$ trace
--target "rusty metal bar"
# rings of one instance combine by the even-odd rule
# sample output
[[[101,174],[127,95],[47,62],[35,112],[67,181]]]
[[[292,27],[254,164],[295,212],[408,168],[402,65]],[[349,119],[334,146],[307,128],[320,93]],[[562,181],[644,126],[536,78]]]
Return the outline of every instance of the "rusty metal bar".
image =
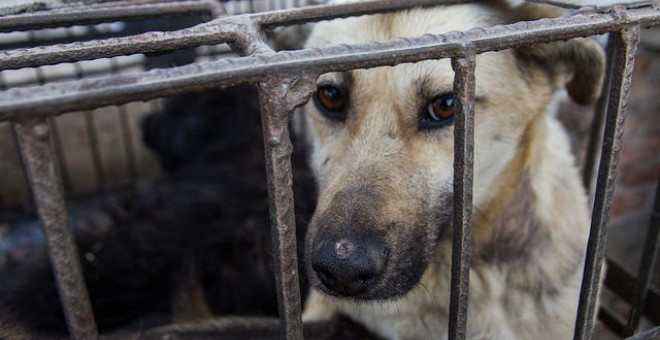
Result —
[[[105,187],[105,177],[103,171],[102,163],[100,155],[100,150],[97,131],[94,122],[93,112],[88,110],[83,113],[87,133],[88,134],[90,145],[90,151],[93,166],[96,177],[96,185],[102,188]],[[84,78],[85,73],[80,63],[73,63],[75,77],[79,80]],[[70,190],[71,186],[66,184],[70,181],[68,175],[63,173],[64,187]],[[72,33],[69,28],[67,31],[67,36],[72,37]],[[65,165],[60,168],[67,169]],[[63,162],[61,158],[59,162]]]
[[[85,124],[86,130],[88,134],[93,167],[96,177],[96,185],[102,188],[104,188],[106,184],[100,153],[100,148],[98,139],[98,135],[94,123],[94,119],[92,111],[86,111],[83,113]]]
[[[231,27],[222,26],[197,26],[170,32],[149,32],[137,35],[100,40],[80,42],[43,47],[38,47],[0,52],[0,70],[15,69],[45,65],[51,65],[61,63],[95,59],[133,54],[175,50],[195,47],[203,45],[214,45],[228,42],[234,39],[236,28],[233,24]]]
[[[610,13],[585,13],[571,16],[469,30],[465,32],[453,32],[437,35],[429,35],[413,38],[401,38],[383,42],[375,42],[345,46],[336,46],[319,49],[281,52],[268,56],[254,56],[239,58],[230,58],[167,69],[154,70],[134,75],[123,75],[48,85],[41,87],[17,88],[0,93],[0,120],[51,115],[77,110],[91,109],[113,104],[118,104],[202,90],[220,86],[231,86],[241,83],[258,82],[274,74],[285,74],[303,69],[318,73],[391,65],[408,62],[460,56],[466,40],[470,41],[476,53],[501,50],[522,45],[547,42],[604,33],[637,25],[647,26],[660,24],[660,11],[652,8],[628,9],[626,18],[622,18]]]
[[[332,6],[318,6],[295,10],[288,10],[236,16],[219,19],[193,27],[166,33],[158,32],[151,32],[133,36],[94,41],[65,44],[49,47],[38,47],[14,51],[0,52],[0,70],[56,64],[63,62],[86,60],[132,54],[164,51],[187,48],[203,45],[212,45],[230,42],[234,40],[240,25],[255,23],[264,25],[277,26],[289,22],[307,22],[344,16],[390,11],[417,6],[437,4],[439,0],[385,0]],[[451,3],[459,0],[440,0]]]
[[[252,21],[260,25],[265,28],[272,28],[280,26],[299,24],[331,19],[380,13],[418,7],[425,7],[473,2],[477,0],[383,0],[379,1],[369,1],[349,3],[334,5],[327,5],[307,6],[303,8],[265,12],[253,14],[246,16]]]
[[[653,210],[646,235],[644,248],[635,286],[633,295],[633,299],[629,319],[626,328],[626,335],[630,336],[636,333],[644,310],[646,297],[648,293],[653,275],[656,261],[660,245],[660,181],[656,188],[656,193]]]
[[[107,22],[144,19],[148,18],[181,15],[187,15],[191,13],[207,12],[212,16],[218,15],[219,7],[218,3],[210,0],[196,0],[190,1],[138,4],[128,1],[122,1],[110,6],[80,6],[23,14],[0,16],[0,32],[18,31],[25,30],[87,24],[97,24]]]
[[[80,60],[87,60],[96,58],[179,49],[202,45],[210,45],[223,43],[231,41],[235,31],[230,28],[241,24],[252,22],[263,26],[270,27],[323,20],[328,19],[398,10],[406,8],[461,2],[457,0],[386,0],[338,5],[315,6],[298,9],[244,15],[222,18],[190,28],[164,34],[154,32],[130,37],[118,38],[82,43],[65,44],[56,46],[26,49],[19,51],[0,53],[0,69],[11,69]],[[608,31],[592,33],[597,35]]]
[[[629,8],[653,5],[655,1],[651,0],[620,0],[616,2],[599,0],[526,0],[526,1],[546,4],[569,9],[578,9],[588,7],[598,10],[603,11],[611,9],[613,6],[622,4]]]
[[[71,337],[75,339],[94,339],[98,335],[94,320],[91,306],[81,272],[80,264],[74,240],[70,232],[68,225],[62,184],[56,170],[55,162],[51,149],[48,124],[44,120],[36,119],[14,123],[19,138],[20,148],[25,164],[25,168],[43,229],[62,305]]]
[[[122,141],[127,164],[127,172],[129,180],[134,181],[137,177],[137,169],[135,152],[133,146],[133,137],[130,130],[128,115],[128,112],[124,104],[117,107],[119,116]],[[111,67],[111,72],[114,74],[120,74],[119,66],[116,59],[110,59]]]
[[[303,339],[303,332],[301,314],[301,299],[299,286],[294,204],[293,198],[291,156],[293,151],[288,126],[289,120],[295,108],[305,103],[315,88],[316,74],[304,76],[275,77],[259,84],[259,92],[264,140],[271,226],[272,247],[281,327],[280,331],[282,339]]]
[[[452,250],[450,312],[448,330],[448,339],[465,339],[466,331],[471,250],[472,193],[473,175],[474,127],[475,62],[475,54],[468,50],[466,56],[452,59],[452,64],[455,74],[454,84],[455,102],[456,107],[454,129],[454,192]]]
[[[660,325],[649,330],[635,335],[630,337],[626,338],[626,340],[652,340],[660,338]]]
[[[604,124],[604,120],[608,102],[613,69],[613,61],[616,52],[613,39],[608,39],[606,50],[606,64],[605,77],[602,89],[594,110],[594,116],[590,128],[590,132],[582,177],[583,184],[590,196],[593,182],[594,172],[600,152],[600,146],[602,139],[602,132]]]
[[[606,236],[606,225],[609,219],[612,194],[614,187],[620,155],[625,120],[635,55],[639,39],[640,27],[636,26],[610,35],[616,50],[611,88],[606,121],[593,210],[591,228],[587,251],[575,329],[574,339],[589,339],[592,333],[595,310],[597,303],[601,271],[604,255]]]

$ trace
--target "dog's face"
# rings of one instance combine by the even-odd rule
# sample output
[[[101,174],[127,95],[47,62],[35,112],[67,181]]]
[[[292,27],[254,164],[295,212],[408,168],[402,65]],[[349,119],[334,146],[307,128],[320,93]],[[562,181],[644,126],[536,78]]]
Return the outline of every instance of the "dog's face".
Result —
[[[451,224],[453,185],[453,117],[455,109],[453,93],[454,74],[449,60],[432,60],[418,63],[322,75],[318,80],[318,90],[307,107],[307,119],[311,133],[312,154],[311,163],[319,184],[319,202],[307,235],[306,249],[307,269],[313,287],[330,295],[360,299],[388,299],[404,295],[418,282],[433,254],[439,239]],[[541,68],[542,62],[517,51],[507,51],[478,55],[476,63],[474,202],[476,208],[497,193],[496,179],[509,170],[516,155],[527,152],[524,140],[529,137],[531,122],[543,115],[553,95],[567,78]],[[354,43],[459,30],[507,22],[502,12],[482,5],[461,5],[323,22],[315,27],[308,41],[307,47]]]

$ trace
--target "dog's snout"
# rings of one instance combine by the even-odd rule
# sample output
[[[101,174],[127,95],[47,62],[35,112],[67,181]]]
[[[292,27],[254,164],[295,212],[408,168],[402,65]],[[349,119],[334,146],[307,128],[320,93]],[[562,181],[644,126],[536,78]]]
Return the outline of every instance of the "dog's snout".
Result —
[[[312,259],[312,267],[320,280],[328,289],[343,295],[355,295],[363,292],[376,282],[379,276],[384,270],[387,255],[384,247],[380,242],[373,240],[363,240],[359,241],[349,238],[341,238],[337,240],[330,240],[322,241],[320,245],[316,247]]]

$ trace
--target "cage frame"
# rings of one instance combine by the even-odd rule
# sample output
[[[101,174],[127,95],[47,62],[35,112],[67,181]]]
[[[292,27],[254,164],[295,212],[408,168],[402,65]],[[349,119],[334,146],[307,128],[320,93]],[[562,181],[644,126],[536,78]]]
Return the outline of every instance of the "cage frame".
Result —
[[[451,59],[455,72],[454,90],[456,94],[454,181],[454,218],[449,339],[465,339],[466,331],[471,232],[475,62],[477,54],[520,46],[609,33],[606,76],[607,81],[596,107],[597,114],[605,123],[601,148],[590,147],[584,177],[586,187],[591,184],[594,165],[599,163],[590,232],[574,339],[588,339],[591,335],[605,247],[606,230],[619,159],[635,55],[641,28],[660,26],[660,4],[656,1],[638,1],[602,6],[595,1],[561,0],[535,0],[531,1],[576,10],[571,15],[471,30],[309,50],[274,52],[261,38],[261,32],[275,27],[392,11],[413,7],[463,3],[457,0],[384,0],[338,5],[322,5],[293,9],[229,16],[213,0],[188,0],[181,3],[168,0],[137,0],[93,4],[91,8],[57,8],[25,13],[11,13],[0,16],[0,31],[20,30],[126,19],[141,9],[147,11],[133,18],[178,14],[191,10],[207,12],[215,19],[205,23],[172,32],[151,32],[133,36],[0,52],[0,71],[140,53],[158,52],[227,42],[240,56],[165,69],[146,71],[133,75],[116,75],[0,91],[0,121],[10,121],[15,129],[31,190],[44,231],[71,337],[78,339],[97,338],[98,334],[82,277],[73,239],[67,225],[63,186],[51,148],[48,118],[73,111],[85,110],[246,83],[258,84],[262,117],[275,267],[282,339],[302,339],[301,303],[298,282],[291,162],[292,147],[288,125],[295,110],[307,102],[314,90],[317,77],[326,72],[395,65],[433,59]],[[658,249],[658,202],[651,222],[655,232],[646,246],[650,258],[642,267],[651,268]],[[635,301],[643,303],[649,280],[648,275],[640,280]],[[635,314],[627,327],[631,336],[639,321]],[[598,138],[599,128],[593,128],[592,141]],[[123,9],[119,4],[134,4]]]

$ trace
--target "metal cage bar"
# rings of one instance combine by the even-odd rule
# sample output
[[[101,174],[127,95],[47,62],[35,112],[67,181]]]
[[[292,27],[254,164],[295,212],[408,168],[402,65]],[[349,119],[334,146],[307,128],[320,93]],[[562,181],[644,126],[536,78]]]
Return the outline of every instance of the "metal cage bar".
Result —
[[[633,299],[628,322],[625,330],[627,335],[632,335],[636,333],[644,311],[646,297],[649,290],[658,253],[660,246],[660,183],[658,183],[656,190],[656,194],[652,213],[646,236],[642,258],[637,275],[637,279],[633,295]]]
[[[259,91],[264,139],[271,225],[272,249],[274,257],[274,264],[282,339],[303,339],[303,331],[301,313],[302,309],[298,275],[296,231],[292,183],[293,183],[291,157],[293,151],[288,126],[289,119],[295,108],[287,100],[289,79],[283,78],[275,78],[270,81],[259,84]]]
[[[600,149],[602,140],[602,133],[610,91],[610,87],[613,70],[613,63],[615,51],[614,40],[609,38],[606,48],[606,66],[603,86],[595,107],[594,116],[591,125],[587,148],[587,153],[585,157],[585,163],[583,171],[583,184],[589,194],[591,193],[593,183],[594,173],[600,153]]]
[[[56,169],[55,161],[51,149],[49,127],[46,121],[41,119],[18,122],[15,125],[26,170],[50,255],[60,297],[71,336],[75,339],[93,339],[97,337],[97,331],[86,287],[82,277],[80,263],[75,244],[68,225],[62,184]]]
[[[605,236],[603,227],[607,220],[618,156],[634,57],[640,26],[660,25],[660,8],[649,6],[627,9],[619,5],[614,11],[582,10],[571,16],[412,38],[309,50],[274,53],[257,40],[259,31],[278,26],[395,10],[416,6],[453,3],[457,1],[420,0],[408,1],[387,0],[335,6],[322,6],[221,18],[187,29],[166,33],[148,33],[130,37],[28,49],[17,52],[0,52],[0,70],[147,52],[165,51],[208,44],[229,43],[247,57],[226,59],[129,75],[120,75],[8,90],[0,93],[0,121],[9,120],[19,121],[19,138],[39,214],[48,233],[56,227],[58,237],[48,241],[71,333],[78,338],[93,338],[96,333],[71,237],[67,230],[61,183],[55,172],[47,138],[49,130],[40,119],[75,110],[91,109],[248,82],[259,84],[276,276],[283,338],[300,339],[302,335],[301,306],[298,282],[290,155],[292,148],[287,124],[294,109],[306,102],[314,88],[315,77],[324,72],[376,67],[430,59],[451,58],[456,73],[454,85],[458,104],[455,131],[454,243],[453,248],[451,305],[449,337],[453,339],[465,338],[470,250],[470,225],[472,185],[474,72],[475,54],[521,46],[612,32],[612,50],[616,52],[612,68],[612,80],[593,218],[575,337],[579,339],[587,338],[591,332]],[[62,264],[76,262],[62,271]],[[538,0],[538,2],[560,2],[553,0]],[[35,155],[45,158],[39,162]]]
[[[448,329],[448,339],[465,339],[466,335],[467,310],[471,249],[472,184],[473,174],[474,107],[475,81],[475,54],[468,50],[465,57],[451,59],[455,73],[454,88],[457,107],[455,114],[454,133],[454,208],[452,243],[451,289],[450,302],[450,315]]]
[[[620,155],[628,100],[637,45],[639,41],[640,27],[634,26],[615,33],[609,37],[613,40],[615,55],[611,56],[614,62],[609,101],[596,189],[596,194],[594,202],[590,235],[588,243],[574,339],[589,339],[592,332],[595,313],[598,297],[601,270],[603,262],[606,237],[606,224],[609,218],[611,201]]]
[[[427,35],[415,38],[404,38],[347,46],[336,46],[312,50],[288,51],[276,53],[268,57],[258,56],[231,58],[167,69],[155,70],[134,75],[127,75],[53,84],[40,87],[16,88],[0,93],[0,120],[15,119],[19,117],[52,115],[82,109],[91,109],[113,104],[119,104],[208,89],[219,85],[232,86],[241,83],[258,82],[275,73],[284,74],[302,69],[319,73],[399,64],[424,60],[456,57],[463,53],[462,48],[468,40],[472,45],[475,53],[501,50],[521,45],[547,42],[604,33],[638,25],[647,26],[660,24],[660,9],[648,8],[630,9],[623,18],[609,13],[578,14],[574,16],[525,22],[437,35]],[[221,32],[229,36],[235,34],[238,29],[235,25],[232,32]]]
[[[199,12],[207,12],[213,16],[217,15],[221,7],[216,1],[208,0],[202,0],[174,2],[164,2],[154,3],[136,4],[130,1],[119,1],[115,3],[103,3],[99,5],[79,6],[69,8],[55,9],[48,11],[42,11],[25,14],[20,14],[0,16],[0,32],[59,27],[68,25],[95,24],[114,21],[131,19],[135,20],[139,19],[187,14]]]

